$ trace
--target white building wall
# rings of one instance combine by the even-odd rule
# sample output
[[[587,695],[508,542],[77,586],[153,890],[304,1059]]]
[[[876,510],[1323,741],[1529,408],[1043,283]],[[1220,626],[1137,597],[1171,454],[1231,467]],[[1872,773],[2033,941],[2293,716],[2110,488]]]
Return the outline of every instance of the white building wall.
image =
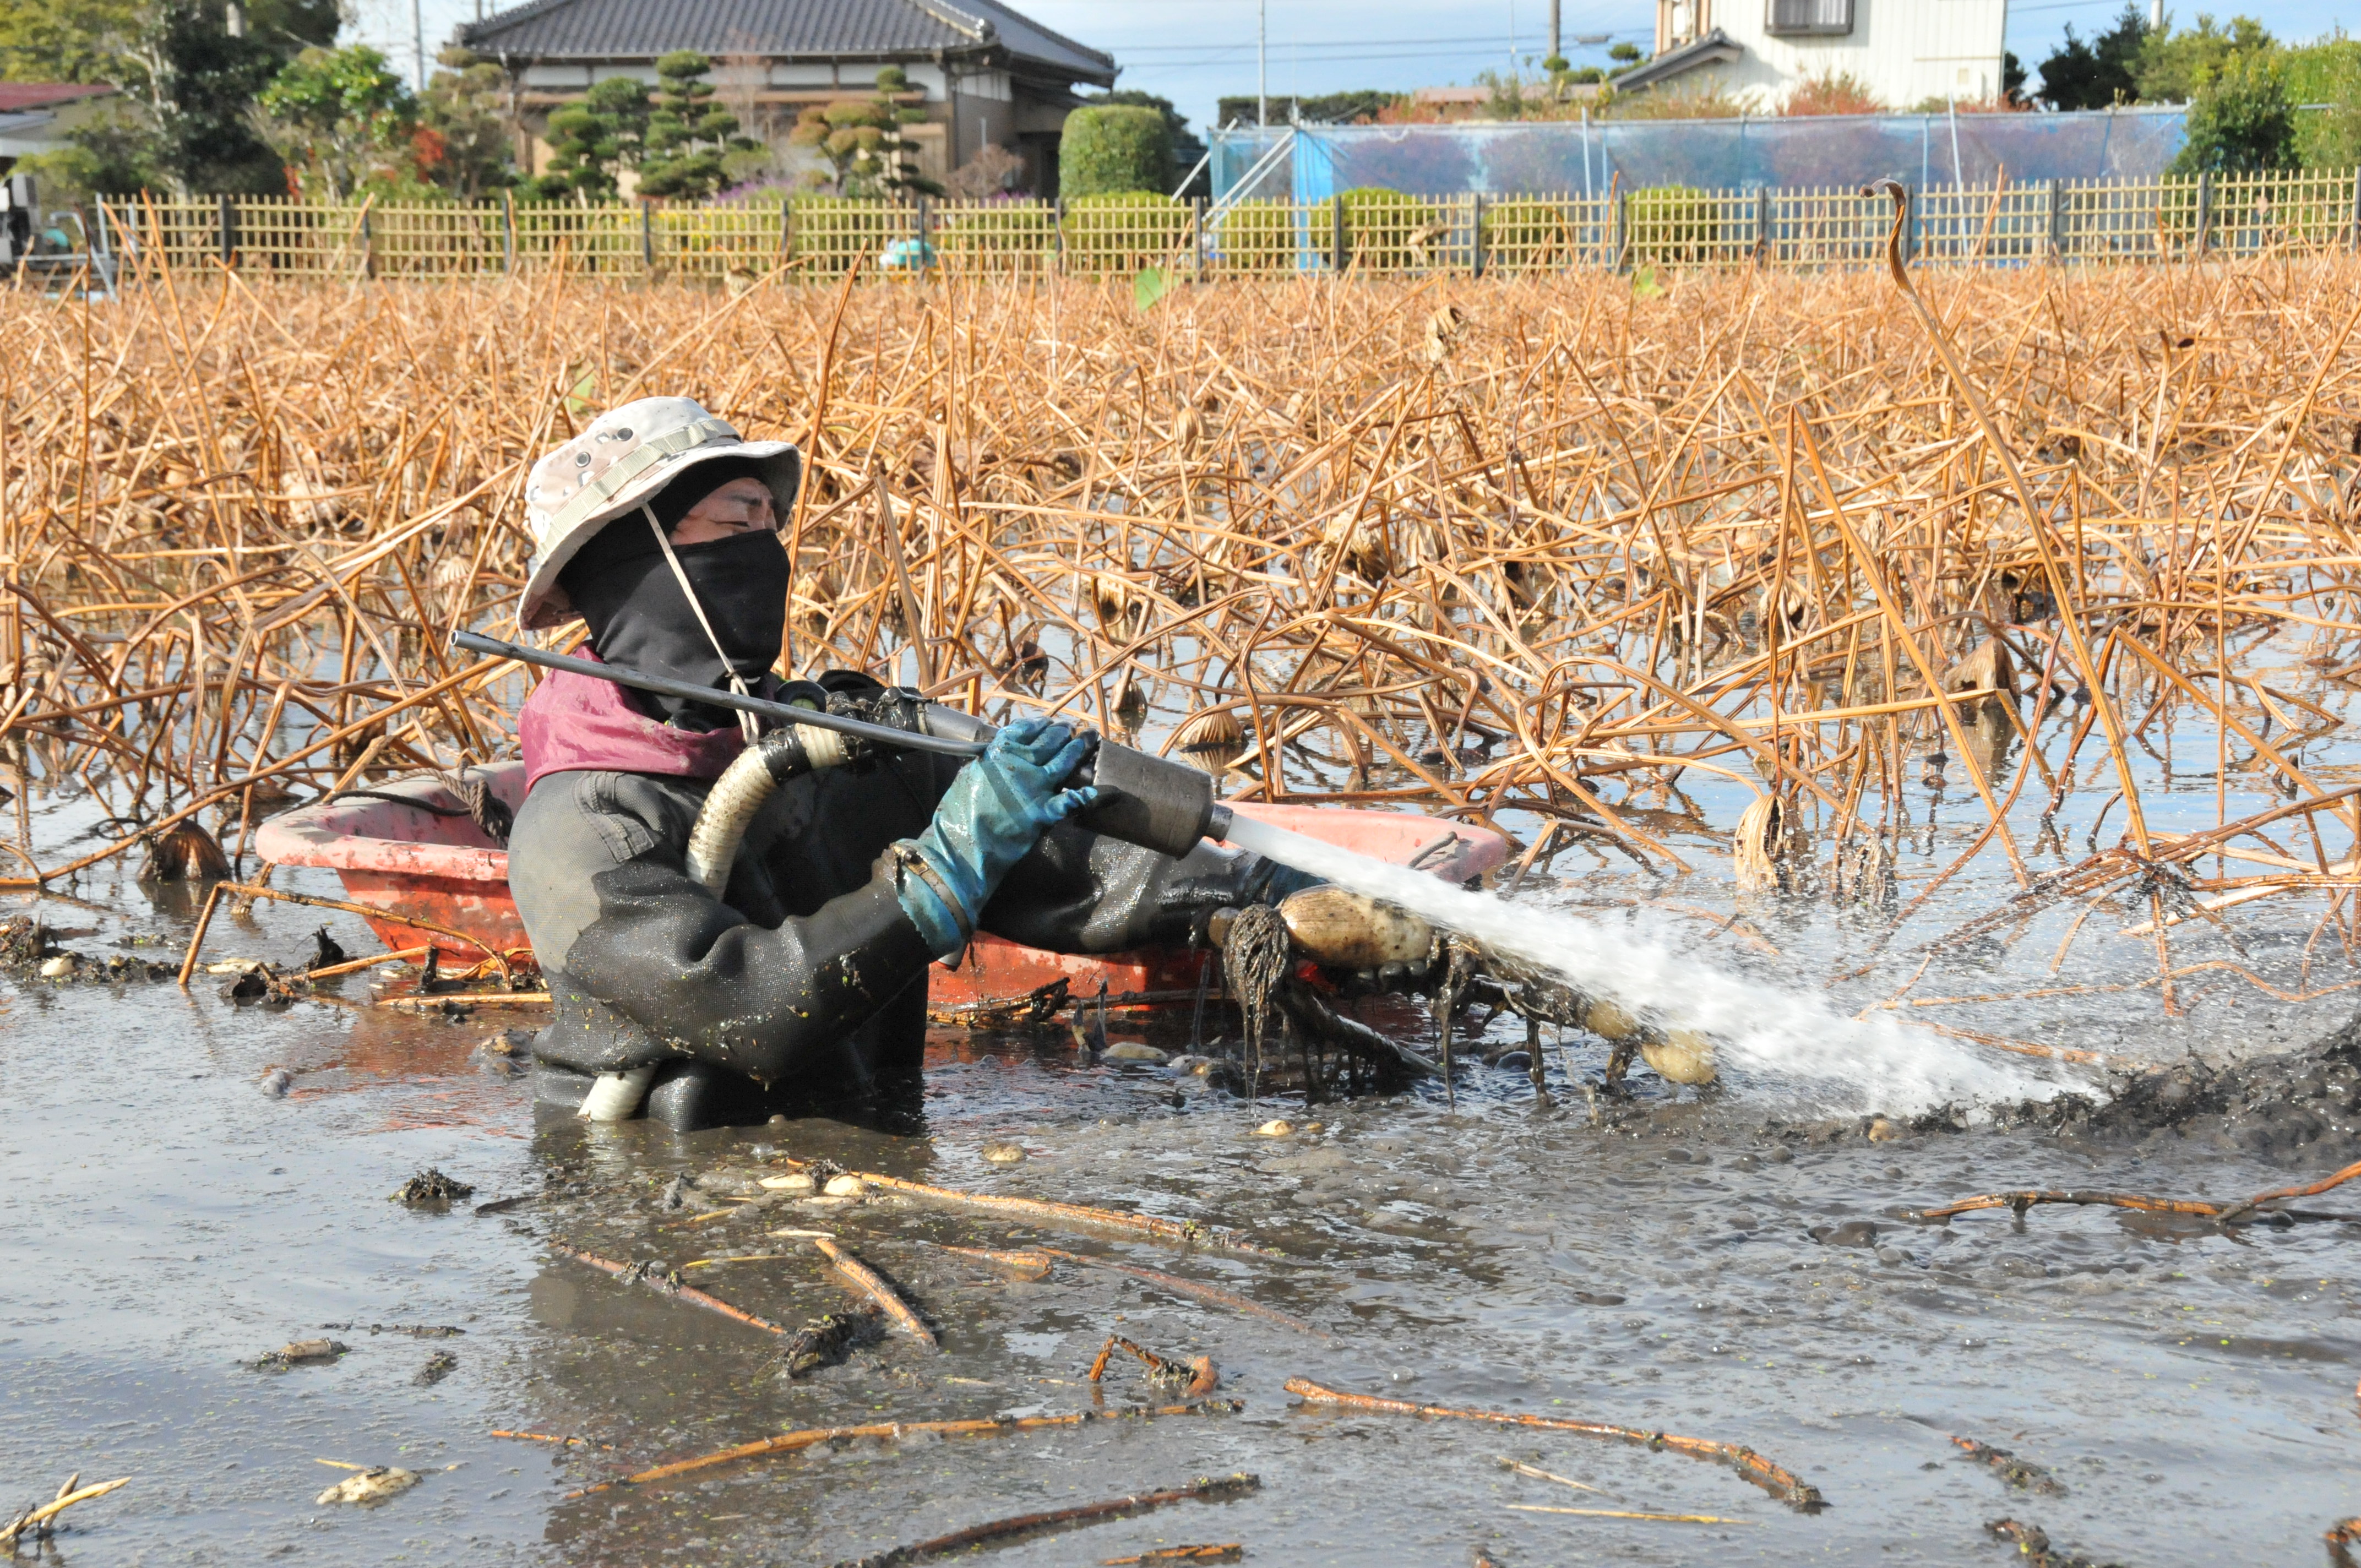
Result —
[[[1773,36],[1768,31],[1771,0],[1659,0],[1659,53],[1718,27],[1745,52],[1738,61],[1699,69],[1663,85],[1673,92],[1695,91],[1710,83],[1763,111],[1776,108],[1805,79],[1848,73],[1890,107],[1905,111],[1930,98],[1982,102],[2001,93],[2007,0],[1852,0],[1852,23],[1849,33]]]

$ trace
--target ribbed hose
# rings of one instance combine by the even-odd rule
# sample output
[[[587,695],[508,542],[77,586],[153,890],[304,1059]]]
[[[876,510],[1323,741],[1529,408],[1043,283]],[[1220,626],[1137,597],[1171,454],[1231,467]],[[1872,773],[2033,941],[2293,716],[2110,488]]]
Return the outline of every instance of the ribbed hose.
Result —
[[[772,732],[743,751],[713,785],[691,831],[686,866],[692,878],[719,899],[725,890],[748,827],[768,798],[785,783],[807,772],[840,765],[850,760],[846,737],[836,731],[801,725]],[[593,1122],[620,1122],[635,1116],[655,1073],[654,1065],[600,1074],[583,1102],[579,1116]]]
[[[693,828],[686,852],[687,873],[718,898],[723,894],[748,826],[768,798],[788,780],[808,771],[840,765],[848,759],[842,734],[808,726],[797,726],[765,736],[761,743],[741,752],[714,784]]]

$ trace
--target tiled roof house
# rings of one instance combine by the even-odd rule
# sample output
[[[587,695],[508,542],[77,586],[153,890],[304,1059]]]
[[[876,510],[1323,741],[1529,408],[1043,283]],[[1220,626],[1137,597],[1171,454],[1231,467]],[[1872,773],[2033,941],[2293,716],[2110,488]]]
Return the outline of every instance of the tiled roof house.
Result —
[[[1025,183],[1037,192],[1054,192],[1058,143],[1079,87],[1110,88],[1118,69],[1112,57],[1061,36],[995,0],[534,0],[457,28],[456,42],[506,67],[515,89],[522,158],[537,170],[548,155],[539,137],[550,112],[608,76],[626,75],[654,82],[656,59],[675,49],[697,49],[723,62],[712,78],[729,98],[752,99],[761,114],[789,124],[805,104],[871,95],[877,70],[889,63],[903,67],[912,90],[903,101],[926,112],[926,123],[911,127],[922,170],[937,180],[993,142],[1025,159]]]

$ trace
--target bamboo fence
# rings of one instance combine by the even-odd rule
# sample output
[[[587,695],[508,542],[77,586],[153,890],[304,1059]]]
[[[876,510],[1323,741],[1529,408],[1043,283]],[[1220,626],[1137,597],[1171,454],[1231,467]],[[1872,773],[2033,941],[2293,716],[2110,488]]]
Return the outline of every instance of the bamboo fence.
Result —
[[[1369,277],[1745,266],[1793,271],[1868,267],[1881,256],[1888,225],[1883,200],[1845,187],[1715,191],[1662,188],[1602,195],[1474,193],[1385,201],[1248,201],[1220,206],[1146,197],[1103,203],[1022,201],[889,203],[822,198],[675,206],[656,203],[587,206],[513,203],[325,205],[277,198],[109,199],[92,214],[95,245],[113,269],[198,274],[217,267],[280,279],[453,279],[553,270],[606,279],[748,280],[778,269],[822,282],[855,270],[880,279],[933,270],[1017,277],[1131,275],[1154,267],[1189,282],[1344,273]],[[2060,181],[1931,188],[1918,193],[1905,248],[1918,262],[1996,267],[2318,254],[2355,248],[2361,226],[2361,179],[2353,173],[2301,172],[2129,181]]]

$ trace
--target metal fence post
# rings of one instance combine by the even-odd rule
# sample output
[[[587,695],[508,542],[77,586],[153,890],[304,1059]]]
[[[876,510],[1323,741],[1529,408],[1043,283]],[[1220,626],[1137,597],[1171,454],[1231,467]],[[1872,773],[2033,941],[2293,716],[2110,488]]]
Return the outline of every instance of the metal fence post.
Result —
[[[217,198],[219,257],[222,265],[226,269],[235,266],[237,236],[236,215],[234,197],[225,193]]]
[[[792,264],[794,241],[793,207],[792,198],[783,198],[782,204],[779,260],[783,267]]]
[[[1348,255],[1347,220],[1344,195],[1340,192],[1332,198],[1331,269],[1334,275],[1341,278],[1346,269]]]
[[[513,193],[504,189],[501,193],[502,214],[503,274],[512,274],[515,269],[515,255],[516,235]]]
[[[639,203],[641,220],[641,232],[643,275],[651,277],[654,274],[655,261],[653,220],[653,203],[643,200]]]
[[[1064,233],[1065,205],[1063,197],[1054,198],[1052,204],[1053,234],[1052,271],[1059,275],[1064,275],[1065,238]]]
[[[2213,202],[2213,180],[2212,172],[2208,170],[2201,173],[2199,180],[2197,221],[2194,248],[2197,254],[2202,256],[2209,249]]]
[[[1628,269],[1630,192],[1617,192],[1611,214],[1610,252],[1612,271],[1621,272]]]
[[[1758,268],[1767,266],[1769,259],[1772,208],[1769,186],[1758,186],[1755,193],[1754,236],[1753,258]]]
[[[373,203],[365,203],[360,215],[362,244],[362,273],[364,278],[373,280],[377,274],[374,241]]]
[[[1191,230],[1192,249],[1194,253],[1193,275],[1195,283],[1203,284],[1206,277],[1206,233],[1207,203],[1204,197],[1192,197]]]
[[[1470,214],[1470,250],[1472,276],[1480,280],[1484,273],[1486,258],[1483,231],[1485,199],[1483,192],[1479,192],[1472,194]]]
[[[2066,237],[2063,205],[2060,200],[2060,181],[2052,178],[2044,185],[2046,247],[2046,258],[2051,265],[2062,265],[2066,258]]]
[[[2356,170],[2354,179],[2354,192],[2350,210],[2350,222],[2347,239],[2348,248],[2361,250],[2361,170]]]

